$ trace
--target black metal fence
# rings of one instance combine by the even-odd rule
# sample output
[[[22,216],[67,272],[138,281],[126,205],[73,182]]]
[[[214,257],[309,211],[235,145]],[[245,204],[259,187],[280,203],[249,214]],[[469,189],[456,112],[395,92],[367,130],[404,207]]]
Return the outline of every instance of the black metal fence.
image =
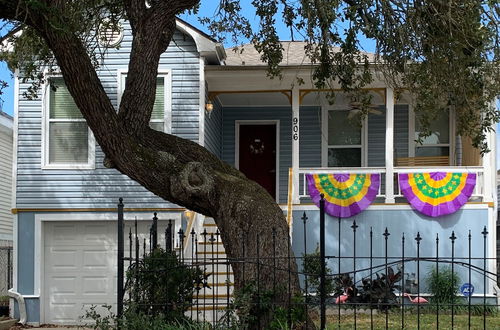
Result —
[[[275,249],[267,258],[249,257],[245,243],[235,259],[226,257],[218,229],[186,232],[181,228],[175,231],[173,220],[159,219],[154,215],[149,232],[139,233],[137,221],[124,233],[123,206],[121,199],[118,208],[118,314],[122,315],[124,307],[143,302],[139,293],[130,290],[130,283],[140,281],[138,266],[154,254],[156,247],[176,254],[180,263],[156,259],[163,266],[147,270],[160,279],[161,273],[176,272],[184,265],[192,271],[194,291],[192,296],[173,303],[167,288],[151,287],[146,289],[161,293],[166,297],[152,301],[153,293],[145,296],[151,310],[157,308],[165,314],[185,303],[185,314],[194,320],[209,322],[213,326],[223,328],[240,321],[234,312],[246,303],[246,309],[254,312],[259,323],[259,311],[287,306],[287,310],[281,314],[280,324],[290,328],[301,323],[305,329],[311,321],[322,329],[328,326],[369,329],[390,328],[420,328],[425,323],[427,328],[476,328],[489,329],[497,327],[500,321],[494,287],[497,281],[495,270],[496,260],[488,254],[489,233],[486,227],[471,229],[466,237],[458,237],[452,229],[446,238],[438,235],[406,234],[396,238],[387,227],[383,232],[376,232],[371,228],[365,228],[351,219],[338,219],[339,233],[341,224],[349,226],[349,237],[338,237],[336,242],[325,242],[324,225],[320,230],[317,249],[311,249],[308,237],[308,224],[307,211],[302,216],[303,237],[300,243],[295,236],[294,251],[288,251],[288,269],[273,269],[277,259]],[[268,298],[269,292],[259,289],[262,280],[259,272],[264,272],[268,266],[272,272],[286,271],[290,277],[299,275],[302,293],[299,297],[294,297],[289,285],[273,284],[289,291],[281,295],[286,301],[281,302]],[[242,296],[234,293],[232,266],[243,268],[243,279],[246,273],[245,266],[258,273],[251,277],[256,280],[252,298],[241,301]],[[451,283],[451,299],[437,299],[425,279],[430,277],[433,271],[435,283],[443,286]],[[326,245],[330,247],[338,243],[336,254],[329,254]],[[325,222],[324,211],[321,207],[320,224]],[[272,229],[271,240],[276,238],[276,231]],[[298,264],[298,272],[294,270],[293,261]],[[350,243],[341,248],[341,240]],[[300,321],[298,315],[310,315]],[[246,233],[240,233],[243,241]]]

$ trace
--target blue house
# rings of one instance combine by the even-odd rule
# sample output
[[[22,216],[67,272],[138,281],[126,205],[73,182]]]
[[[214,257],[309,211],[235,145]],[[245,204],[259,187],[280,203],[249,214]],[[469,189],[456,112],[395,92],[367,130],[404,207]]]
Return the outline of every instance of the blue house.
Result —
[[[487,257],[495,257],[496,190],[495,185],[495,132],[490,132],[487,137],[493,151],[481,157],[467,139],[456,135],[454,113],[444,114],[432,126],[433,134],[421,144],[414,143],[420,128],[412,108],[412,97],[408,91],[395,91],[381,79],[376,79],[366,90],[373,97],[368,116],[358,126],[351,123],[360,113],[359,104],[341,91],[337,91],[334,105],[327,96],[328,91],[315,89],[311,81],[312,64],[305,58],[303,42],[284,42],[283,79],[269,79],[256,51],[248,45],[243,52],[224,49],[218,42],[179,19],[174,39],[160,60],[155,107],[151,122],[151,127],[197,142],[265,187],[287,214],[293,236],[293,247],[297,255],[305,251],[301,239],[303,225],[300,219],[305,211],[309,219],[309,245],[306,251],[312,252],[317,240],[318,208],[311,201],[305,174],[378,174],[381,180],[375,198],[369,207],[354,217],[340,220],[327,216],[327,252],[332,255],[350,252],[349,228],[355,218],[358,225],[381,234],[387,226],[394,238],[390,245],[400,250],[400,242],[395,240],[403,233],[414,236],[418,231],[424,238],[421,252],[430,253],[436,232],[445,239],[454,230],[459,239],[465,239],[469,229],[479,232],[488,227]],[[40,100],[28,100],[22,96],[30,84],[22,82],[22,73],[17,72],[15,82],[14,184],[13,193],[15,268],[12,296],[16,297],[16,315],[26,315],[28,323],[78,324],[86,309],[95,304],[114,304],[116,299],[116,204],[119,197],[124,197],[127,221],[137,219],[144,230],[149,223],[153,211],[157,211],[161,227],[171,218],[178,230],[185,222],[188,230],[214,227],[209,219],[162,200],[118,172],[103,166],[104,156],[73,102],[61,78],[55,74],[48,77],[59,87],[55,90],[46,87]],[[477,180],[470,199],[458,212],[438,218],[431,218],[416,211],[405,199],[398,184],[398,173],[445,172],[476,174]],[[98,74],[112,101],[118,107],[126,75],[132,38],[128,25],[124,23],[122,31],[103,38],[109,48]],[[486,292],[490,297],[496,292],[493,282],[489,280]],[[359,254],[368,254],[366,242],[359,245]],[[374,242],[377,253],[383,250],[382,240]],[[474,241],[474,254],[482,250],[482,245]],[[414,241],[409,239],[408,252],[415,248]],[[466,245],[460,244],[457,253],[465,251]],[[443,242],[441,256],[449,250]],[[488,268],[494,272],[495,263],[490,261]],[[478,283],[476,287],[479,294],[485,291]],[[298,77],[306,83],[299,86]]]

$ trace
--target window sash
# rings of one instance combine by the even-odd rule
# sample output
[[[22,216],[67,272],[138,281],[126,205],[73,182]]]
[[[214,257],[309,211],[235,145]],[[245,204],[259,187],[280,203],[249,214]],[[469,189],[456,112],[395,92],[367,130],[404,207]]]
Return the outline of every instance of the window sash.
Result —
[[[48,86],[48,95],[46,103],[46,109],[44,117],[46,122],[44,138],[45,152],[43,165],[49,168],[71,168],[83,166],[86,168],[92,166],[94,148],[91,146],[94,142],[91,130],[88,127],[84,118],[76,105],[63,80],[61,77],[51,77],[50,79],[56,87]]]

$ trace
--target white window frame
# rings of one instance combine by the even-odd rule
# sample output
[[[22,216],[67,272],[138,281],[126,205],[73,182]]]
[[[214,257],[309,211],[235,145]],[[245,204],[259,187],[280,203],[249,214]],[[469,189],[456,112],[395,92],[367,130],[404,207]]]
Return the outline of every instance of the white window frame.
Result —
[[[322,133],[321,140],[321,152],[322,150],[321,161],[322,167],[329,168],[342,168],[340,167],[328,167],[328,149],[333,148],[337,149],[350,148],[361,148],[361,163],[359,167],[366,167],[368,158],[367,153],[368,152],[367,147],[368,143],[367,139],[368,135],[367,133],[368,125],[368,119],[367,115],[363,120],[361,130],[361,144],[353,145],[328,145],[328,111],[346,111],[350,110],[348,105],[335,105],[331,106],[321,106],[321,129]]]
[[[163,131],[166,133],[171,134],[172,128],[172,70],[167,68],[159,68],[157,76],[164,79],[165,92],[164,97],[165,97],[164,104],[164,115],[163,120],[159,119],[151,119],[150,122],[164,122]],[[119,109],[121,100],[125,86],[125,79],[128,73],[128,69],[119,69],[118,72],[117,83],[118,81],[117,105],[117,109]]]
[[[87,162],[79,163],[51,163],[49,155],[50,136],[50,123],[57,122],[86,122],[84,118],[78,119],[50,119],[50,97],[51,89],[49,80],[54,78],[58,79],[62,79],[61,74],[54,74],[46,77],[46,81],[42,87],[43,92],[42,99],[42,136],[41,169],[95,169],[95,138],[91,130],[87,124],[88,134],[88,158]]]
[[[449,143],[429,144],[421,144],[417,143],[415,139],[416,131],[417,120],[415,112],[412,105],[409,105],[409,150],[409,157],[415,157],[416,151],[417,148],[434,147],[449,147],[449,163],[450,165],[454,164],[456,151],[455,150],[455,116],[454,112],[450,110],[449,117]]]

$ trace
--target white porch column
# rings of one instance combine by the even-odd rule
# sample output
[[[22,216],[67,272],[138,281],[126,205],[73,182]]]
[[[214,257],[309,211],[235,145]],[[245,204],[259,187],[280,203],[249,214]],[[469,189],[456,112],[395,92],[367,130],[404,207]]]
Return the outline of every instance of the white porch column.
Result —
[[[495,159],[496,152],[494,143],[495,139],[494,133],[493,131],[486,134],[486,141],[491,151],[488,153],[483,155],[482,160],[483,167],[484,173],[483,171],[484,186],[483,184],[484,193],[483,202],[493,202],[493,191],[496,190],[496,166]]]
[[[292,202],[295,204],[300,204],[299,195],[299,176],[298,169],[299,171],[300,134],[300,120],[299,116],[300,102],[299,90],[298,86],[294,86],[292,90],[292,130],[291,134],[292,142],[292,158],[293,180],[293,198]]]
[[[386,111],[386,125],[385,160],[386,167],[385,188],[385,192],[386,196],[385,201],[387,203],[395,203],[394,192],[394,92],[392,88],[387,87],[385,95]]]

